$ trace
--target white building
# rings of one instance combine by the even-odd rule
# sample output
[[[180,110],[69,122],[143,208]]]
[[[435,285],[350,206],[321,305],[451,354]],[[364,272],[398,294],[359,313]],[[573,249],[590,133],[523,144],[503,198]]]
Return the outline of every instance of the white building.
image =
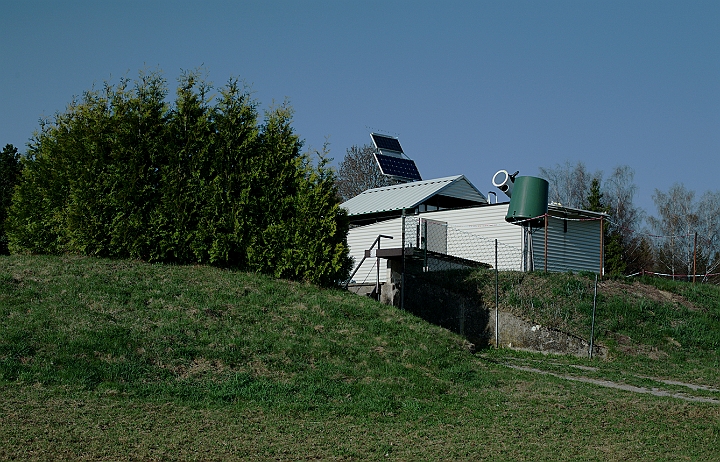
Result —
[[[380,235],[393,237],[380,239],[381,254],[367,253],[373,256],[389,256],[394,248],[398,257],[403,243],[403,219],[405,223],[404,246],[415,249],[415,256],[427,250],[434,255],[447,255],[447,260],[462,263],[479,262],[495,266],[495,243],[497,239],[498,269],[520,271],[545,270],[557,272],[578,271],[603,272],[602,243],[602,222],[607,215],[550,204],[546,217],[541,217],[534,227],[511,224],[505,221],[509,203],[489,204],[485,196],[462,175],[443,178],[406,183],[367,190],[342,204],[348,212],[351,226],[348,236],[350,252],[357,266]],[[375,283],[378,278],[377,258],[367,258],[351,278],[358,283]],[[382,262],[378,282],[384,282],[387,276]],[[432,265],[426,263],[428,270],[432,271]]]

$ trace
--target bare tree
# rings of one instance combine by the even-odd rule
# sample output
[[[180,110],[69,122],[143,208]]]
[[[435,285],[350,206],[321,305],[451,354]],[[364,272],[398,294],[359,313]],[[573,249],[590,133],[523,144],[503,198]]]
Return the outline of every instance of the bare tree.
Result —
[[[659,234],[663,235],[663,240],[658,244],[656,262],[661,266],[659,268],[677,275],[680,270],[690,275],[693,270],[693,262],[695,245],[694,240],[694,234],[700,227],[702,221],[701,214],[703,212],[695,201],[695,192],[687,189],[684,185],[676,183],[666,193],[656,189],[653,197],[658,213],[658,217],[652,216],[648,219],[649,225]]]
[[[625,237],[629,238],[634,232],[642,219],[643,214],[642,210],[633,205],[633,199],[637,188],[634,182],[635,171],[627,165],[616,166],[603,185],[603,193],[609,210],[608,211],[612,218],[612,226]]]
[[[336,182],[340,196],[345,201],[355,196],[368,189],[377,188],[394,184],[391,180],[382,174],[373,156],[374,148],[368,145],[359,146],[355,145],[347,149],[345,157],[340,164]]]
[[[583,162],[580,162],[574,165],[567,161],[563,164],[558,164],[553,168],[549,168],[539,167],[539,175],[549,181],[549,201],[561,204],[566,207],[577,208],[582,208],[586,207],[586,200],[589,196],[592,180],[596,179],[601,182],[602,176],[602,172],[596,172],[592,173],[588,172]]]
[[[709,191],[704,193],[698,205],[699,222],[697,231],[699,236],[698,243],[704,263],[702,271],[706,274],[715,272],[720,266],[720,191],[712,192]]]
[[[650,270],[652,266],[652,261],[649,242],[637,233],[638,228],[643,220],[644,212],[633,204],[633,199],[637,188],[634,182],[634,170],[626,165],[615,167],[603,185],[607,206],[607,211],[610,215],[609,224],[610,239],[617,239],[619,244],[620,258],[624,272],[634,273],[644,269]]]
[[[574,164],[567,161],[563,164],[558,164],[553,168],[540,168],[540,175],[550,182],[549,200],[570,207],[608,213],[611,217],[606,223],[606,268],[609,272],[621,274],[640,269],[648,262],[648,241],[641,241],[636,231],[643,217],[643,212],[632,203],[636,189],[633,169],[626,165],[615,167],[608,178],[603,182],[603,171],[589,172],[582,162]]]

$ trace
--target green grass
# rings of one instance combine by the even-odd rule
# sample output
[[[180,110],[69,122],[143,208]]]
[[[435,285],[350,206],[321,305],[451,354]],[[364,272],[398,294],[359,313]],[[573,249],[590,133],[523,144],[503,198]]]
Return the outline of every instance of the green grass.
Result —
[[[596,339],[611,345],[616,344],[618,334],[630,338],[635,345],[658,349],[666,353],[701,354],[720,349],[720,287],[713,285],[645,277],[635,279],[613,278],[598,282]],[[594,293],[594,274],[501,272],[499,276],[499,293],[500,309],[539,324],[589,339]],[[495,298],[495,273],[491,270],[456,270],[415,274],[415,278],[426,284],[438,286],[465,297],[473,298],[485,307],[494,308]]]
[[[511,369],[506,364],[531,366],[561,375],[578,375],[682,392],[686,389],[654,380],[674,378],[697,384],[719,385],[717,355],[711,348],[712,333],[707,333],[657,359],[617,351],[611,361],[537,355],[507,350],[486,350],[473,355],[462,338],[401,311],[345,292],[207,267],[185,267],[70,257],[0,256],[0,442],[0,459],[32,460],[164,459],[172,460],[285,459],[602,460],[710,460],[720,458],[720,405],[638,394]],[[558,275],[541,284],[542,275],[503,274],[503,303],[514,309],[527,308],[526,296],[535,297],[540,313],[571,326],[585,323],[587,305],[557,316],[544,296],[587,304],[587,279]],[[681,315],[713,316],[713,303]],[[718,392],[686,390],[689,396],[720,398]],[[710,297],[696,288],[698,307]],[[608,296],[601,305],[610,313]]]
[[[0,343],[0,377],[3,381],[79,387],[84,390],[106,390],[133,397],[171,399],[187,402],[221,403],[242,400],[272,404],[273,408],[311,409],[318,406],[334,406],[327,399],[338,399],[347,412],[392,409],[402,404],[386,398],[412,381],[415,395],[447,388],[462,349],[456,347],[461,340],[440,329],[424,325],[426,339],[410,348],[414,329],[418,328],[417,320],[400,312],[336,291],[325,292],[310,286],[206,267],[176,267],[85,259],[33,257],[4,259],[4,289],[2,297],[3,339]],[[426,372],[409,366],[439,361],[447,366],[434,371],[429,380],[419,380]],[[344,396],[355,396],[362,399],[344,400]]]

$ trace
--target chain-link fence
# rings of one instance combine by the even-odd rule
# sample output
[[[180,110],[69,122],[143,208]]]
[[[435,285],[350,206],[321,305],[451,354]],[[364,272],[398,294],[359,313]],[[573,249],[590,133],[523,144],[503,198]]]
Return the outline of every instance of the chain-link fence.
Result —
[[[420,215],[411,215],[379,223],[363,232],[367,235],[365,268],[355,276],[356,286],[369,286],[366,293],[407,310],[428,321],[461,334],[474,343],[492,345],[500,338],[500,343],[549,351],[601,352],[603,348],[591,347],[589,340],[594,338],[591,318],[594,299],[588,282],[578,282],[570,272],[591,272],[602,276],[603,221],[560,217],[546,217],[547,226],[528,229],[523,236],[521,248],[487,236],[510,236],[526,231],[516,227],[503,235],[500,224],[464,221],[462,228]],[[648,252],[652,258],[656,249],[666,249],[662,257],[672,256],[673,245],[685,252],[684,268],[697,268],[698,282],[711,280],[718,256],[703,261],[703,239],[690,234],[692,245],[676,236],[646,236]],[[600,332],[620,332],[628,329],[627,324],[617,325],[617,319],[624,319],[622,300],[627,287],[612,284],[626,284],[611,278],[601,283],[600,291],[605,299],[603,306],[604,317],[600,322]],[[691,272],[669,271],[667,277],[690,279]],[[668,338],[679,338],[682,332],[669,331]],[[496,312],[496,293],[500,290],[500,310]],[[665,309],[663,298],[653,312]],[[648,290],[649,297],[666,295]],[[500,283],[493,283],[498,268]],[[626,341],[619,334],[617,342]],[[565,351],[556,346],[565,344]],[[542,344],[531,345],[534,340]]]
[[[534,328],[518,313],[498,310],[498,291],[508,284],[512,286],[516,276],[521,281],[527,273],[517,270],[532,267],[534,236],[527,236],[525,248],[518,248],[480,235],[482,228],[477,228],[477,233],[451,226],[445,223],[416,216],[405,217],[403,239],[405,249],[402,260],[396,265],[401,291],[400,306],[427,321],[458,333],[477,345],[513,344],[552,351],[580,353],[599,350],[581,338],[538,325]],[[567,256],[550,247],[554,252],[545,253],[543,247],[536,244],[549,260],[555,258],[553,266],[558,266]],[[557,235],[565,227],[559,219],[555,225]],[[500,288],[497,281],[499,270],[502,274]]]
[[[395,281],[401,287],[399,306],[430,322],[461,334],[474,341],[488,343],[494,334],[489,322],[491,315],[487,308],[489,300],[483,301],[479,294],[468,292],[467,276],[475,271],[494,269],[510,270],[519,268],[524,257],[523,250],[485,237],[477,233],[451,226],[444,222],[413,216],[404,218],[403,246],[405,250],[400,261],[395,264]],[[491,274],[491,271],[480,271],[484,274]]]
[[[483,267],[496,267],[500,270],[514,270],[522,267],[523,250],[482,236],[479,231],[475,233],[452,226],[445,222],[413,216],[409,216],[404,219],[403,231],[406,260],[411,260],[414,266],[419,266],[424,272],[453,270],[457,269]]]

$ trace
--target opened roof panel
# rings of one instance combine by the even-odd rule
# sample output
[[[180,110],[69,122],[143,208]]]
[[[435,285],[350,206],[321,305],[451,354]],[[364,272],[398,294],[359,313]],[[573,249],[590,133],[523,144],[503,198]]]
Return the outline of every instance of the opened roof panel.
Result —
[[[403,151],[397,138],[372,133],[371,137],[376,147],[381,150],[388,150],[403,153]]]
[[[421,181],[422,179],[414,161],[405,158],[389,156],[381,154],[375,153],[375,157],[382,173],[384,175],[400,178],[412,181]]]

